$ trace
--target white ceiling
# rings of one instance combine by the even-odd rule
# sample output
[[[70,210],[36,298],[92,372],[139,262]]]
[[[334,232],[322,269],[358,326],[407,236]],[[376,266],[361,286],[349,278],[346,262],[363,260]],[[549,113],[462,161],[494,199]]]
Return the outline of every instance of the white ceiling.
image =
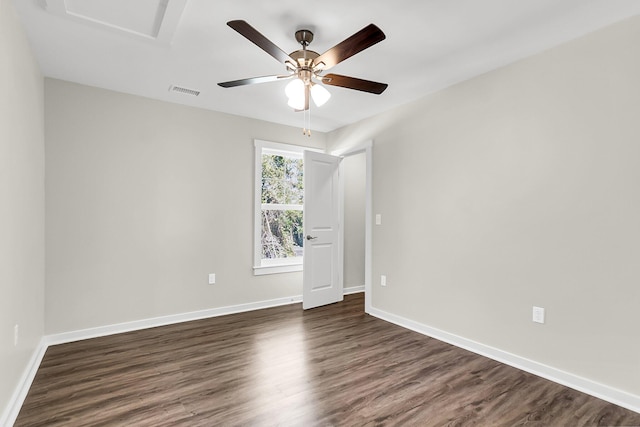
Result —
[[[294,126],[302,126],[302,116],[287,107],[283,81],[228,89],[217,86],[218,82],[285,72],[281,64],[227,26],[227,20],[244,19],[286,52],[298,50],[293,32],[302,28],[311,29],[316,37],[309,48],[321,53],[373,22],[385,32],[387,39],[332,68],[331,72],[390,84],[389,88],[380,96],[336,87],[328,87],[333,97],[321,108],[311,108],[311,128],[320,131],[329,131],[389,109],[640,13],[640,0],[327,0],[321,2],[242,0],[14,0],[41,68],[45,76],[147,97]],[[202,92],[197,97],[168,91],[173,84]]]

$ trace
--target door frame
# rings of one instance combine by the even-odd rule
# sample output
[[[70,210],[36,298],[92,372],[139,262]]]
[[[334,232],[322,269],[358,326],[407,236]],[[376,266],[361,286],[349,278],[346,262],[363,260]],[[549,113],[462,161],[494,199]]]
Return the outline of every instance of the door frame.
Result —
[[[373,189],[372,185],[373,167],[373,140],[368,140],[363,143],[347,149],[335,151],[331,153],[332,155],[344,157],[365,153],[366,172],[365,193],[365,270],[364,274],[365,278],[365,312],[370,313],[372,305],[372,236],[373,214],[372,197]],[[339,184],[339,196],[344,202],[344,173],[340,173]],[[342,226],[340,231],[339,242],[341,254],[344,254],[344,226]],[[344,203],[341,203],[341,221],[344,225]]]

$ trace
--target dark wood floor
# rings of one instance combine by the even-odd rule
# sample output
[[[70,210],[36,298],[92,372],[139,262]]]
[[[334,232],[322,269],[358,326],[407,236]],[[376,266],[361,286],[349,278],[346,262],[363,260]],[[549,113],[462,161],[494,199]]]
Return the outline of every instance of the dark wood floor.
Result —
[[[345,302],[302,312],[300,304],[179,324],[49,347],[15,426],[281,426],[337,426],[420,425],[545,426],[640,425],[640,414],[633,412],[364,314],[362,294],[346,297]]]

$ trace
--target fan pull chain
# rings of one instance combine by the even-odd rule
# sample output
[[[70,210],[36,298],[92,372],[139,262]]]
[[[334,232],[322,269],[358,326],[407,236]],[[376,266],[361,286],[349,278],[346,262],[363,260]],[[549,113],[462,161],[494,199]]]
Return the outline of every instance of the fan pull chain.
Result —
[[[309,105],[307,117],[307,137],[311,138],[311,105],[312,103],[310,99],[309,100]]]
[[[305,109],[303,112],[303,135],[307,136],[306,120],[306,116],[307,112]]]
[[[311,121],[310,117],[311,103],[309,99],[308,108],[303,111],[303,135],[304,135],[310,138],[311,136]],[[309,88],[305,88],[306,91]]]

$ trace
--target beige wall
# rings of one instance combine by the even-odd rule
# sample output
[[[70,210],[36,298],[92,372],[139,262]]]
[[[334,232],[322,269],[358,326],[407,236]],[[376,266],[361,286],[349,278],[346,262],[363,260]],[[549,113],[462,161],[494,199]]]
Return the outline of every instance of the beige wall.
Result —
[[[635,18],[450,88],[412,104],[333,132],[328,138],[331,151],[374,139],[373,212],[383,214],[383,225],[373,228],[373,307],[640,396],[640,261],[640,54],[640,18]],[[531,323],[533,304],[547,309],[547,322],[543,325]],[[379,287],[379,274],[387,274],[387,288]]]
[[[7,405],[43,334],[44,300],[44,97],[43,80],[10,0],[0,0],[0,425]],[[18,345],[14,347],[14,327],[19,324],[19,336]]]
[[[56,333],[206,309],[301,295],[301,273],[253,276],[253,192],[254,138],[324,148],[326,135],[317,132],[311,139],[302,136],[300,129],[166,103],[50,79],[45,79],[46,109],[47,273],[46,334]],[[217,284],[207,285],[207,273],[216,273]]]

